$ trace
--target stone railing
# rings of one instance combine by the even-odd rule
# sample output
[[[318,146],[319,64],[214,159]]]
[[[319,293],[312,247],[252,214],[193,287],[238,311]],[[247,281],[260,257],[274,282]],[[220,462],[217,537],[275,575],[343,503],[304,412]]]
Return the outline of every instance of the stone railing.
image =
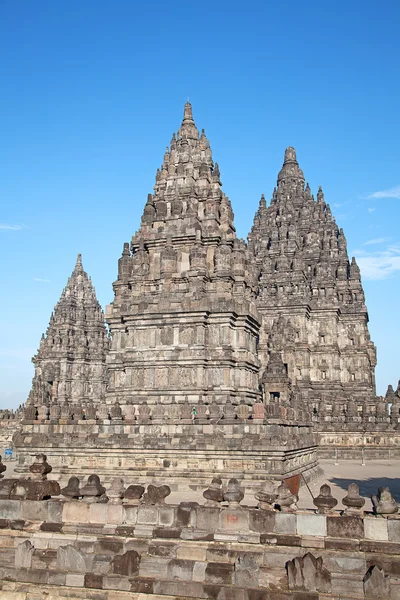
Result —
[[[146,402],[126,404],[86,403],[66,403],[47,405],[29,405],[25,408],[24,422],[77,422],[81,423],[85,421],[92,423],[96,421],[118,423],[126,422],[127,424],[155,422],[153,423],[177,422],[189,423],[196,422],[214,422],[218,421],[231,422],[236,421],[243,422],[252,421],[261,422],[295,423],[299,425],[311,425],[311,417],[302,408],[289,406],[281,404],[266,404],[259,402],[250,405],[243,402],[234,404],[229,400],[221,404],[214,402],[209,404],[184,402],[167,404],[159,403],[151,404]]]
[[[0,481],[0,589],[8,600],[28,600],[27,588],[38,597],[86,598],[84,590],[102,590],[101,600],[132,598],[138,594],[206,598],[224,598],[280,600],[398,599],[400,590],[400,517],[397,504],[386,487],[372,498],[374,513],[363,512],[364,499],[360,498],[356,484],[350,486],[341,511],[336,510],[337,502],[331,495],[329,486],[322,486],[313,511],[296,509],[296,496],[281,484],[278,488],[266,480],[255,495],[258,507],[243,506],[243,491],[238,481],[231,479],[225,487],[218,478],[204,492],[205,506],[196,502],[166,503],[170,491],[168,486],[125,485],[117,478],[107,490],[96,475],[91,475],[84,484],[73,477],[61,491],[56,482],[46,480],[50,468],[44,456],[40,454],[31,468],[31,479],[13,479]]]

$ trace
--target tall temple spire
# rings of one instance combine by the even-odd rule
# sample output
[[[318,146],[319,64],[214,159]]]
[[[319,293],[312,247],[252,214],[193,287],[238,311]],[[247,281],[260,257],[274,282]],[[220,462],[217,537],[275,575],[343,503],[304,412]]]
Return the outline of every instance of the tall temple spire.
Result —
[[[196,139],[199,137],[199,133],[196,127],[194,119],[193,120],[192,106],[190,102],[186,102],[184,108],[184,115],[181,127],[178,133],[178,139],[187,138]]]
[[[54,402],[100,400],[104,397],[106,382],[105,361],[109,346],[108,334],[105,325],[103,312],[90,279],[83,267],[81,254],[78,254],[74,269],[51,316],[46,334],[42,336],[38,352],[32,360],[35,366],[35,374],[28,403],[35,405],[45,404],[49,405]]]
[[[374,394],[374,368],[376,363],[375,348],[370,339],[367,326],[368,318],[360,277],[360,271],[354,259],[349,262],[344,232],[337,227],[320,186],[315,200],[308,185],[304,187],[305,180],[293,147],[288,147],[285,152],[284,162],[278,176],[278,186],[267,209],[258,208],[249,238],[249,249],[259,270],[258,285],[258,310],[269,318],[261,329],[259,355],[262,366],[268,363],[267,330],[273,327],[273,310],[277,320],[281,314],[288,320],[292,312],[296,324],[298,347],[292,347],[288,338],[289,324],[284,322],[281,338],[285,341],[283,353],[292,381],[310,393],[318,394],[320,388],[335,394],[340,390],[352,393]],[[309,323],[313,323],[314,333],[309,333]],[[320,355],[323,347],[325,358]],[[309,322],[305,316],[311,314]],[[317,344],[322,340],[324,346]]]

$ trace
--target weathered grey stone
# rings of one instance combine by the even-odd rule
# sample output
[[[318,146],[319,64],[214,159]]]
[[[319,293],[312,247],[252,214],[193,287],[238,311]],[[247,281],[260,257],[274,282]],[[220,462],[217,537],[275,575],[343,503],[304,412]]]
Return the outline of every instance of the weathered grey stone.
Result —
[[[323,566],[323,561],[321,557],[315,558],[312,553],[307,553],[302,557],[298,557],[293,560],[288,562],[286,566],[288,575],[289,590],[302,590],[308,592],[315,592],[330,593],[331,589],[331,575]]]
[[[59,546],[57,550],[57,568],[63,571],[83,572],[83,574],[86,570],[86,566],[85,557],[83,553],[78,550],[73,546],[69,544],[65,546]]]
[[[81,495],[80,486],[80,482],[77,476],[71,476],[73,477],[69,478],[67,486],[61,489],[61,494],[66,497],[68,498],[75,499],[79,498]]]
[[[372,502],[375,513],[384,516],[398,512],[398,505],[391,493],[389,487],[380,487],[378,490],[378,494],[371,497]]]
[[[346,506],[345,515],[357,514],[356,515],[362,514],[362,509],[365,503],[365,499],[360,496],[359,492],[359,488],[356,483],[351,483],[348,487],[348,494],[343,498],[342,502]]]
[[[318,513],[323,514],[330,513],[335,506],[336,506],[338,502],[332,495],[330,486],[326,484],[321,486],[319,495],[312,500],[316,507],[317,505]]]
[[[209,488],[203,492],[203,496],[206,500],[205,506],[218,506],[218,503],[222,502],[224,498],[222,487],[222,479],[218,478],[213,478],[211,484]]]
[[[153,505],[158,504],[165,504],[165,499],[171,492],[169,485],[155,486],[151,484],[148,485],[146,493],[143,495],[142,502],[145,504]]]
[[[25,568],[30,569],[32,565],[32,559],[35,548],[28,539],[22,543],[18,545],[15,551],[15,568],[19,569],[20,568]]]
[[[300,535],[304,535],[309,536],[313,535],[318,536],[327,536],[327,519],[325,515],[301,514],[301,513],[297,515],[297,533]]]
[[[129,550],[123,554],[115,556],[113,560],[112,567],[114,573],[117,574],[130,577],[138,573],[141,557],[137,552],[133,550]]]
[[[390,589],[389,578],[385,575],[384,571],[380,569],[376,566],[372,566],[364,577],[364,594],[366,600],[390,600]]]

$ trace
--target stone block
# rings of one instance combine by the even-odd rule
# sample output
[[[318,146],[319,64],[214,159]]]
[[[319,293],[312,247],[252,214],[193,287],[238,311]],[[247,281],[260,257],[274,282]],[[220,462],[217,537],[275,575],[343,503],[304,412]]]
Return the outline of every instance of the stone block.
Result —
[[[339,574],[332,574],[331,576],[332,594],[340,597],[341,598],[348,598],[355,599],[359,598],[360,600],[364,599],[363,581],[361,576],[357,577],[341,573]],[[375,600],[379,600],[378,598]]]
[[[205,580],[205,572],[207,564],[206,562],[196,562],[194,563],[192,579],[196,582],[204,582]]]
[[[206,558],[206,562],[226,563],[230,563],[232,564],[236,561],[238,556],[238,552],[230,547],[225,545],[218,545],[209,545],[207,549]]]
[[[317,536],[308,536],[304,535],[302,536],[301,537],[301,547],[308,548],[325,548],[325,538],[324,538]]]
[[[84,577],[84,587],[86,588],[97,589],[102,589],[103,581],[103,576],[99,574],[91,573],[86,573]]]
[[[158,507],[150,505],[144,505],[138,507],[137,516],[137,523],[147,525],[153,525],[158,523]]]
[[[174,507],[166,505],[159,507],[159,524],[168,527],[173,525],[175,517],[175,512]],[[178,509],[179,511],[179,506]]]
[[[259,587],[273,590],[284,589],[287,585],[287,574],[282,568],[276,569],[269,567],[262,567],[259,569],[258,582]]]
[[[176,524],[180,527],[196,527],[196,512],[195,508],[199,505],[195,502],[189,502],[183,503],[181,502],[177,508],[176,517]]]
[[[155,527],[154,530],[154,537],[159,538],[166,539],[170,538],[171,539],[176,539],[181,537],[182,531],[180,528],[170,527]],[[192,539],[191,537],[187,539]]]
[[[236,532],[243,531],[248,531],[249,527],[249,511],[242,509],[231,509],[227,508],[220,511],[219,528],[222,531]]]
[[[117,524],[121,524],[123,521],[123,506],[120,504],[110,504],[110,503],[106,505],[107,507],[107,523]]]
[[[221,509],[210,507],[200,506],[196,508],[196,528],[200,530],[209,531],[216,531],[219,527],[219,520]]]
[[[63,503],[59,501],[53,501],[51,500],[47,502],[48,512],[48,516],[47,518],[49,522],[56,523],[61,523],[62,519]]]
[[[370,540],[381,541],[388,541],[388,520],[384,518],[376,517],[364,517],[364,524],[365,538]]]
[[[21,502],[22,501],[16,500],[0,499],[0,519],[16,519],[20,518]]]
[[[59,546],[57,550],[57,568],[62,571],[73,572],[86,572],[86,565],[85,556],[78,550],[74,546],[70,545],[64,546]]]
[[[297,531],[298,535],[317,536],[323,537],[327,535],[327,524],[326,515],[308,514],[301,514],[301,513],[297,515]]]
[[[21,518],[32,521],[44,521],[48,520],[48,505],[47,501],[21,501],[21,507],[20,514]]]
[[[150,578],[139,577],[135,577],[130,579],[131,585],[130,591],[139,594],[144,594],[149,595],[153,594],[154,590],[154,579]]]
[[[67,573],[66,578],[66,586],[75,587],[84,587],[85,577],[83,574]]]
[[[298,556],[298,551],[294,550],[278,548],[265,549],[263,560],[263,566],[273,569],[280,568],[284,569],[287,562],[293,559],[297,554]]]
[[[170,599],[182,597],[186,598],[204,598],[205,596],[203,592],[203,585],[197,582],[167,581],[154,581],[154,594],[158,594],[154,597],[160,600],[168,596]]]
[[[361,555],[357,556],[353,554],[352,556],[342,555],[336,553],[328,556],[324,554],[324,565],[330,572],[343,573],[357,573],[363,576],[366,573],[367,567],[365,558]]]
[[[194,561],[206,561],[207,549],[206,545],[200,546],[195,546],[187,544],[183,544],[178,546],[176,556],[179,559],[184,559]]]
[[[207,583],[218,584],[229,584],[229,585],[233,583],[233,579],[234,565],[226,563],[217,563],[209,562],[206,567],[205,576]]]
[[[174,579],[178,579],[182,581],[191,581],[194,564],[193,560],[179,559],[177,558],[170,561],[168,565],[168,577]]]
[[[363,518],[356,516],[327,516],[327,536],[335,538],[354,538],[359,539],[364,537],[364,531]]]
[[[136,525],[134,533],[136,537],[151,538],[153,537],[154,530],[154,526],[150,525]]]
[[[263,510],[251,509],[249,512],[249,527],[251,531],[262,533],[269,533],[274,531],[276,514],[275,512]]]
[[[15,551],[15,566],[18,570],[18,568],[25,568],[30,569],[32,565],[32,559],[35,548],[34,547],[29,540],[25,540],[25,541],[18,545]]]
[[[96,505],[91,505],[79,502],[71,501],[63,503],[62,521],[68,523],[83,523],[92,522],[89,516],[89,511],[91,507]]]
[[[139,571],[139,567],[141,559],[140,555],[134,550],[129,550],[123,554],[115,556],[112,563],[112,567],[113,573],[129,577],[137,575]]]
[[[176,555],[178,547],[177,544],[171,542],[171,543],[166,542],[161,544],[158,540],[157,542],[149,544],[148,553],[151,556],[159,556],[165,558],[176,558]]]
[[[110,555],[106,554],[96,554],[93,558],[91,568],[91,572],[104,575],[108,574],[111,568]]]
[[[137,517],[138,507],[136,506],[131,506],[127,505],[123,507],[124,509],[124,513],[123,522],[127,524],[134,525],[135,525],[137,521]]]
[[[160,557],[154,558],[155,557],[142,556],[139,573],[141,577],[145,577],[159,579],[167,577],[167,572],[169,560],[165,559],[161,559]]]
[[[277,512],[275,515],[275,526],[273,531],[278,534],[296,534],[297,528],[297,521],[296,514]]]
[[[261,534],[259,533],[240,533],[239,531],[238,537],[238,541],[240,542],[252,544],[259,544],[260,542]]]
[[[387,523],[388,527],[388,540],[392,542],[400,542],[400,520],[398,519],[388,519]]]
[[[109,575],[103,578],[103,590],[109,590],[130,591],[131,584],[129,579],[118,575]],[[108,595],[108,600],[121,600],[121,594],[116,592],[110,592]]]
[[[99,539],[95,544],[95,551],[101,554],[111,554],[113,555],[122,552],[123,548],[123,541],[115,537],[111,538],[107,536]]]
[[[108,522],[108,508],[109,508],[108,504],[98,503],[93,503],[89,505],[89,519],[91,523],[99,523],[104,524]]]
[[[48,580],[48,584],[50,585],[59,586],[65,586],[66,578],[66,573],[53,572],[49,572]]]

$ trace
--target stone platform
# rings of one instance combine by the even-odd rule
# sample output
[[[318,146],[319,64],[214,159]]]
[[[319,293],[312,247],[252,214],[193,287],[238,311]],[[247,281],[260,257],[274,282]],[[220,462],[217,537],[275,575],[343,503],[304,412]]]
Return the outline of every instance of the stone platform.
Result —
[[[204,486],[217,474],[223,472],[226,477],[240,477],[249,488],[254,488],[267,477],[278,480],[301,473],[310,481],[319,473],[317,458],[317,441],[310,424],[304,422],[294,427],[292,423],[237,422],[197,422],[166,424],[156,423],[128,424],[123,421],[118,423],[105,420],[101,422],[88,421],[51,424],[36,422],[24,422],[23,431],[18,436],[18,465],[16,472],[25,473],[32,462],[33,455],[44,451],[50,458],[53,469],[52,478],[63,480],[72,475],[88,475],[94,471],[107,481],[116,476],[126,477],[158,483],[168,482],[172,489],[186,490]]]

